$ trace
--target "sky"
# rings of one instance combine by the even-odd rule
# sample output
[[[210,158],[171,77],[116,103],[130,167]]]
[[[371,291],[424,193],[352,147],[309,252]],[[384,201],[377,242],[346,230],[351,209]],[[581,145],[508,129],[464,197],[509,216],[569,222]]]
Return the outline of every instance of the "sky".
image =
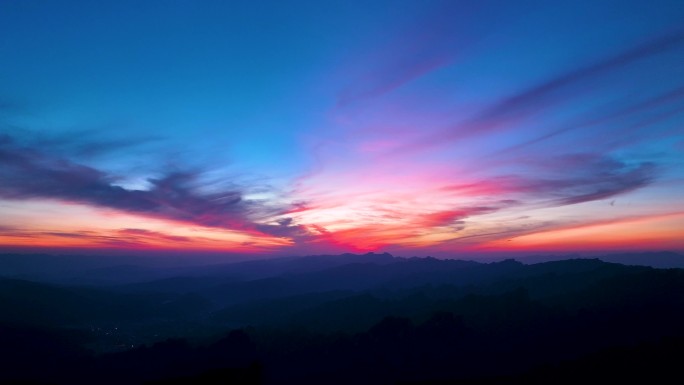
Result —
[[[684,5],[681,0],[621,1],[376,1],[56,1],[0,0],[0,251],[259,256],[385,251],[404,256],[552,252],[684,250]]]

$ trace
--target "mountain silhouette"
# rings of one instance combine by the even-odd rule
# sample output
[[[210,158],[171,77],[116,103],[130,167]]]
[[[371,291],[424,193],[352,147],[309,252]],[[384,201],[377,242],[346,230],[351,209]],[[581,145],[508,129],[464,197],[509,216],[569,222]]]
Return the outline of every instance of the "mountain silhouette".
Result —
[[[361,384],[538,383],[579,381],[593,369],[604,379],[649,378],[647,368],[657,368],[659,374],[677,374],[678,364],[666,356],[684,347],[684,270],[625,265],[594,259],[573,259],[526,264],[513,260],[486,263],[428,258],[396,258],[384,253],[359,255],[321,256],[178,268],[163,268],[164,272],[187,273],[143,282],[94,280],[89,286],[11,278],[0,278],[0,382],[67,384],[197,384],[230,383],[259,384]],[[634,362],[633,357],[640,357],[640,367],[625,367],[611,377],[609,371]],[[111,267],[112,271],[129,272],[129,268]]]

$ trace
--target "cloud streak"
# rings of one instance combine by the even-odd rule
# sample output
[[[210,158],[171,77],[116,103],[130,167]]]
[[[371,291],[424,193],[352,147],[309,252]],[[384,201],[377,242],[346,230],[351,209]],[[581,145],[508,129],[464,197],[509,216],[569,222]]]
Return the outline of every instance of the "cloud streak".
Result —
[[[437,133],[396,149],[397,152],[407,152],[420,151],[477,136],[493,134],[498,131],[513,129],[522,121],[538,113],[582,95],[595,91],[596,79],[613,71],[624,68],[639,61],[680,48],[684,47],[684,32],[678,31],[652,40],[590,65],[567,72],[525,89],[492,104],[474,116]],[[666,102],[681,96],[679,89],[642,105],[634,106],[636,110],[653,107],[654,104]],[[635,111],[628,109],[612,118]],[[558,134],[568,130],[561,129]]]
[[[344,107],[354,103],[366,101],[386,95],[440,68],[451,65],[461,57],[466,56],[478,42],[490,33],[486,25],[505,25],[510,5],[484,1],[467,3],[463,2],[443,1],[434,6],[409,25],[404,26],[394,39],[379,48],[375,48],[364,63],[364,69],[339,93],[337,107]]]
[[[473,190],[480,194],[491,193],[510,195],[521,195],[528,199],[545,201],[549,205],[554,206],[575,204],[605,199],[630,192],[647,186],[657,180],[658,168],[654,163],[646,162],[630,164],[608,157],[595,154],[584,154],[580,153],[545,159],[542,163],[532,165],[538,174],[551,173],[555,177],[524,176],[518,175],[500,176],[488,181],[484,181],[463,186],[449,186],[448,189],[454,191]]]
[[[61,158],[52,157],[34,149],[18,147],[10,137],[6,136],[0,138],[0,198],[22,200],[36,198],[50,199],[96,206],[145,216],[218,228],[260,233],[277,236],[293,236],[301,233],[301,229],[286,221],[273,225],[257,222],[267,218],[273,210],[258,202],[244,199],[245,193],[238,189],[202,193],[198,180],[201,173],[185,172],[171,172],[159,178],[149,178],[150,189],[144,190],[131,190],[116,185],[117,178],[102,171]],[[276,211],[288,211],[285,207]]]
[[[439,1],[399,2],[390,10],[345,3],[335,12],[307,15],[285,22],[297,30],[272,45],[271,34],[234,33],[193,35],[192,31],[212,31],[224,25],[194,25],[191,19],[182,40],[175,30],[159,33],[160,48],[145,44],[151,58],[163,57],[167,47],[185,47],[194,53],[161,72],[130,56],[130,40],[110,53],[130,66],[78,59],[93,66],[91,74],[107,73],[96,82],[71,69],[74,64],[55,56],[54,68],[65,76],[48,76],[27,66],[11,66],[7,89],[38,108],[31,110],[0,102],[0,134],[0,164],[0,238],[5,242],[82,246],[232,250],[286,254],[360,250],[430,250],[465,249],[495,241],[504,248],[510,237],[526,236],[575,223],[588,223],[679,210],[683,180],[681,120],[684,109],[684,30],[676,24],[684,13],[681,7],[646,9],[628,1],[618,9],[602,2],[544,5],[496,0],[467,2]],[[36,33],[36,50],[49,52],[46,42]],[[38,56],[17,52],[16,57],[32,64]],[[270,37],[245,44],[245,36]],[[337,20],[367,10],[360,18]],[[60,224],[62,215],[75,220]]]

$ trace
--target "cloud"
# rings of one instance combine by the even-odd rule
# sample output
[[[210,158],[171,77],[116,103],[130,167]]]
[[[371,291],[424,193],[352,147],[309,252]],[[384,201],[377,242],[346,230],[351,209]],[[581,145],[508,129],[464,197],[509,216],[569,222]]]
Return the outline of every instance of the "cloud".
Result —
[[[26,231],[24,229],[12,226],[4,225],[0,225],[0,237],[24,238],[36,238],[37,234],[32,232]]]
[[[346,87],[338,94],[338,106],[344,106],[357,102],[382,96],[435,70],[453,63],[459,56],[464,55],[482,38],[491,31],[487,26],[496,24],[501,26],[504,17],[508,16],[508,6],[487,1],[467,2],[443,1],[432,7],[423,14],[418,16],[416,21],[403,27],[394,39],[386,44],[375,48],[372,53],[362,59],[363,71]]]
[[[578,186],[571,186],[575,191],[570,195],[556,200],[560,204],[574,204],[610,198],[619,195],[644,187],[654,182],[656,166],[651,163],[643,163],[631,169],[627,166],[623,164],[613,168],[601,170],[585,180],[579,180]]]
[[[75,231],[45,231],[26,229],[13,229],[4,227],[0,227],[0,238],[4,238],[8,245],[12,244],[18,239],[26,239],[13,246],[23,246],[38,245],[47,241],[54,244],[60,245],[64,242],[79,245],[117,247],[140,247],[146,244],[145,240],[137,238],[124,236],[117,233],[85,230]]]
[[[149,230],[132,228],[128,228],[117,231],[117,233],[125,237],[131,237],[135,238],[139,237],[157,239],[175,242],[189,242],[193,239],[187,237],[170,235],[159,232]]]
[[[605,199],[636,190],[650,184],[656,179],[657,169],[655,164],[648,162],[629,164],[609,157],[592,154],[574,154],[547,159],[542,167],[564,176],[551,178],[527,178],[515,177],[503,178],[502,183],[511,192],[519,192],[543,199],[550,199],[549,204],[553,206],[575,204]]]
[[[610,123],[629,117],[640,114],[651,113],[678,102],[681,102],[684,97],[684,87],[677,87],[677,88],[651,98],[647,98],[631,105],[612,111],[606,113],[602,111],[594,116],[580,120],[581,121],[561,127],[538,137],[508,148],[506,151],[516,151],[547,140],[574,130],[591,128]],[[669,110],[652,117],[645,121],[631,124],[627,127],[622,127],[623,132],[629,129],[636,129],[650,126],[659,121],[667,119],[682,112],[681,106],[673,111]]]
[[[520,196],[520,200],[507,198],[500,201],[504,206],[523,205],[527,202],[544,201],[551,206],[569,205],[605,199],[632,191],[647,186],[655,181],[658,173],[658,167],[652,162],[627,163],[608,156],[589,153],[580,153],[550,157],[532,161],[527,164],[527,173],[496,176],[489,179],[462,184],[455,184],[442,187],[442,191],[454,192],[456,194],[471,194],[484,197],[507,197]]]
[[[86,129],[70,130],[66,133],[56,133],[44,132],[22,128],[14,128],[12,140],[26,147],[49,149],[51,154],[65,154],[72,157],[92,157],[114,153],[121,150],[128,150],[148,145],[163,140],[157,136],[129,136],[123,137],[117,136],[116,131],[106,126],[98,129]]]
[[[460,221],[469,217],[493,212],[499,209],[495,207],[472,207],[468,208],[449,210],[433,212],[428,214],[423,215],[414,223],[421,227],[435,227],[446,226],[455,224],[460,225],[463,223]]]
[[[616,55],[595,63],[563,74],[534,86],[500,101],[480,114],[478,119],[497,120],[527,112],[554,101],[557,92],[568,89],[575,84],[586,81],[637,61],[662,53],[684,44],[684,32],[678,32],[657,38]]]
[[[276,211],[287,212],[287,207],[270,208],[259,202],[244,199],[244,192],[240,188],[208,192],[201,191],[200,172],[172,171],[161,177],[148,180],[150,187],[146,190],[131,190],[116,185],[117,177],[91,167],[75,163],[63,158],[47,155],[34,149],[21,147],[9,136],[0,137],[0,197],[6,199],[17,199],[21,200],[37,198],[50,199],[79,203],[128,212],[134,214],[219,228],[262,233],[276,236],[301,235],[302,229],[288,222],[272,225],[258,223]]]
[[[459,141],[472,136],[492,134],[498,130],[517,127],[516,124],[534,114],[582,95],[596,91],[596,79],[637,62],[684,46],[684,31],[677,32],[657,38],[592,64],[564,73],[540,83],[524,89],[492,104],[470,118],[441,131],[395,149],[398,153],[424,150],[455,141]],[[681,98],[681,89],[675,90],[658,98],[625,109],[605,118],[614,119]],[[550,133],[549,137],[565,132],[572,128],[560,128],[557,133]],[[592,125],[602,123],[601,121],[588,121],[579,125]]]

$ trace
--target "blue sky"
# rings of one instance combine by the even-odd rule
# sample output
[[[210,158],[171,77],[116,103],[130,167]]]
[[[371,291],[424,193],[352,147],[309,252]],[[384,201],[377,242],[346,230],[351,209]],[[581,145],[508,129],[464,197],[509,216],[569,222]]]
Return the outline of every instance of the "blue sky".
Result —
[[[1,228],[7,247],[23,247],[37,239],[47,247],[119,247],[116,239],[133,248],[155,247],[278,253],[385,249],[415,253],[507,249],[510,238],[521,237],[519,249],[560,248],[681,248],[683,179],[684,9],[680,1],[472,2],[446,1],[229,1],[111,1],[5,1],[0,8],[0,123],[5,163],[0,169]],[[84,218],[82,225],[62,228],[32,209],[39,206]],[[604,238],[582,244],[563,230],[627,222],[604,229]],[[169,235],[183,226],[187,243],[164,243],[171,238],[136,238],[131,228]],[[633,243],[634,221],[646,221],[654,234]],[[162,181],[173,181],[174,191],[189,200],[181,202],[165,194]],[[104,226],[113,211],[129,218]],[[239,210],[233,200],[215,202],[222,196],[240,196]],[[136,202],[143,191],[154,204]],[[55,241],[45,235],[68,233]]]

